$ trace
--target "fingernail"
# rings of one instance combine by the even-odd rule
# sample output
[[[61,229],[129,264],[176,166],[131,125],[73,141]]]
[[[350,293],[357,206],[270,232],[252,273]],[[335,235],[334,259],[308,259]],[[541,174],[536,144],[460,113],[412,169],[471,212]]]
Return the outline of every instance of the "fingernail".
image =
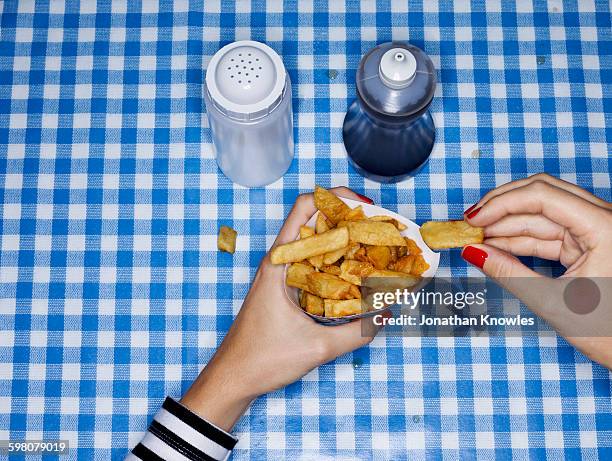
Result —
[[[470,219],[474,217],[478,214],[481,209],[481,207],[475,209],[474,210],[469,212],[467,215],[468,218]]]
[[[361,194],[357,193],[356,194],[361,200],[370,204],[372,204],[374,203],[373,200]]]
[[[484,250],[471,246],[466,246],[463,250],[461,255],[463,259],[472,264],[482,269],[487,258],[488,254]]]
[[[464,215],[469,213],[476,207],[477,203],[475,204],[474,204],[468,208],[464,211]]]

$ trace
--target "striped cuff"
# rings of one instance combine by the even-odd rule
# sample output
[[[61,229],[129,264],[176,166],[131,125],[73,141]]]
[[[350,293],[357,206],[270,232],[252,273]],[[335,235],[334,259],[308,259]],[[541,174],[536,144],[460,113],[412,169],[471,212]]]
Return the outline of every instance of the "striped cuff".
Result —
[[[160,461],[164,460],[197,461],[220,461],[226,459],[238,440],[238,439],[198,416],[176,401],[167,396],[162,407],[156,415],[143,439],[134,448],[125,460],[133,460]]]

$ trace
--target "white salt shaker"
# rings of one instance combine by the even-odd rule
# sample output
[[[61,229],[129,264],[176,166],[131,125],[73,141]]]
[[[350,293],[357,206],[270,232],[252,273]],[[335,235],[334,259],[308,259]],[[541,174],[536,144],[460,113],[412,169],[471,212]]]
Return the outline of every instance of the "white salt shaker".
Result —
[[[224,46],[212,57],[206,72],[204,95],[217,163],[225,175],[235,183],[248,187],[259,187],[272,183],[283,175],[289,167],[294,155],[292,104],[290,78],[279,55],[271,48],[263,43],[252,41],[239,41]]]

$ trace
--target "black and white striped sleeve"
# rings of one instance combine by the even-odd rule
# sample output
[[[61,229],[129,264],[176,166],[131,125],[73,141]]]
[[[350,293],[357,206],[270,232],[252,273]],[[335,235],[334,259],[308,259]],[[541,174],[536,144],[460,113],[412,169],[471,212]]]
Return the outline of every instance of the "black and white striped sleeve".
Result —
[[[143,439],[136,445],[126,458],[126,461],[142,460],[147,461],[201,461],[218,461],[226,459],[235,445],[238,439],[197,415],[173,399],[167,397],[162,407],[156,415]]]

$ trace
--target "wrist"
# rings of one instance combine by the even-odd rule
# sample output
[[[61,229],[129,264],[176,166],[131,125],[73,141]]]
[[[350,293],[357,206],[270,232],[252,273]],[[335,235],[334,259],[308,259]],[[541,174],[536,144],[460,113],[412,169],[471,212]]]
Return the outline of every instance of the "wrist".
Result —
[[[181,403],[196,414],[229,433],[237,421],[244,413],[256,396],[251,395],[239,384],[235,382],[235,373],[229,376],[219,372],[212,367],[207,366],[200,374],[182,398]]]

